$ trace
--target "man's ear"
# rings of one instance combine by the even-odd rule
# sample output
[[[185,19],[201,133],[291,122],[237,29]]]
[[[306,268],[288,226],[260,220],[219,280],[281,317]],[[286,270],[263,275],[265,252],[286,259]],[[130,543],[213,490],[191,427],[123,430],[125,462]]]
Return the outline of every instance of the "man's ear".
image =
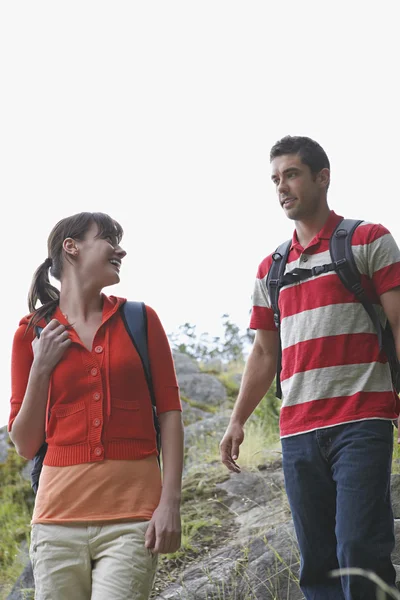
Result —
[[[326,188],[329,186],[330,180],[330,170],[327,168],[323,168],[317,175],[317,180],[321,186]]]

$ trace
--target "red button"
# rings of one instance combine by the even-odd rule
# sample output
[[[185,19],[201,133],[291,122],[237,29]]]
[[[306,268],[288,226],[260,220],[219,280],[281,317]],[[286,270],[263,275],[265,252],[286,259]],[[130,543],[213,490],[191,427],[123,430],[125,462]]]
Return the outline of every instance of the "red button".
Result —
[[[93,368],[92,370],[91,368],[91,374],[92,376],[96,376],[98,374],[98,370],[97,368]]]
[[[96,346],[95,348],[95,352],[98,353],[102,353],[103,351],[103,347],[101,346]]]
[[[97,401],[100,400],[101,394],[97,392],[93,394],[93,399]]]
[[[101,423],[100,419],[97,418],[93,420],[93,425],[96,427],[98,427]]]
[[[101,455],[103,451],[102,448],[98,447],[96,447],[94,451],[94,453],[96,456],[100,456]]]

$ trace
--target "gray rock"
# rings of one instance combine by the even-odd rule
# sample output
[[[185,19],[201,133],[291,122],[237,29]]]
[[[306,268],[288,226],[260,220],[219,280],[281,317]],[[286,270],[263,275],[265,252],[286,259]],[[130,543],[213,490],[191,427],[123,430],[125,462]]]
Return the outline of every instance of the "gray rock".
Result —
[[[400,519],[395,519],[394,524],[394,528],[396,543],[395,548],[392,554],[392,560],[394,565],[400,568]]]
[[[226,388],[223,385],[215,376],[203,373],[197,374],[186,374],[179,376],[178,374],[178,381],[182,395],[206,406],[212,406],[217,407],[221,405],[227,398]]]
[[[290,520],[291,516],[289,507],[284,488],[284,481],[282,469],[267,471],[242,472],[238,474],[231,474],[229,480],[216,486],[227,493],[224,503],[235,513],[237,522],[240,526],[239,533],[241,539],[251,536],[263,534],[278,524]]]
[[[186,426],[187,426],[200,420],[211,417],[212,413],[207,412],[200,409],[191,405],[183,399],[182,398],[182,402],[183,420]]]
[[[218,485],[218,487],[224,490],[227,494],[225,502],[235,513],[239,513],[247,511],[246,504],[246,500],[251,499],[251,502],[258,505],[264,512],[264,507],[273,499],[278,496],[281,497],[284,492],[284,479],[281,469],[269,471],[243,471],[237,474],[231,473],[228,480]]]
[[[299,565],[299,558],[292,524],[288,522],[280,525],[270,531],[267,538],[255,538],[245,545],[237,543],[204,556],[199,562],[189,567],[183,574],[181,583],[170,586],[157,596],[156,600],[208,600],[212,598],[222,598],[240,600],[275,600],[279,599],[302,600],[303,596],[297,584]]]
[[[392,506],[395,520],[400,518],[400,474],[392,474],[391,479],[391,494]]]
[[[193,469],[197,470],[199,466],[204,464],[207,470],[207,463],[211,464],[213,460],[220,464],[219,453],[219,444],[225,431],[229,421],[229,416],[222,414],[220,415],[213,415],[206,419],[201,420],[189,425],[185,429],[185,459],[184,472],[185,474]]]
[[[25,568],[15,584],[10,594],[8,595],[7,600],[34,600],[34,580],[32,568],[30,561],[29,560]]]
[[[200,372],[200,368],[196,360],[192,358],[185,354],[178,352],[173,352],[173,356],[175,367],[176,372],[178,379],[182,375],[192,374]]]
[[[213,415],[206,419],[203,419],[190,425],[185,428],[185,444],[186,448],[190,448],[191,446],[195,446],[200,442],[207,442],[208,445],[213,439],[218,445],[229,422],[229,415],[220,414],[218,415]]]
[[[8,437],[7,426],[0,428],[0,463],[4,463],[6,461],[9,447],[8,443],[9,435]]]

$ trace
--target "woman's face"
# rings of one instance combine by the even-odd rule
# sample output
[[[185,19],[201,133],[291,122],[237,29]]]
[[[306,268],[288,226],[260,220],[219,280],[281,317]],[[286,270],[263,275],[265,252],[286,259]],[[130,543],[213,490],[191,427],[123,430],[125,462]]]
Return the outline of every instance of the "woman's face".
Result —
[[[93,224],[87,232],[83,240],[75,240],[73,246],[68,249],[64,246],[68,254],[72,255],[73,260],[80,276],[85,284],[90,282],[97,287],[101,288],[115,284],[120,281],[120,274],[121,263],[126,254],[115,238],[109,237],[98,237],[98,228],[96,224]]]

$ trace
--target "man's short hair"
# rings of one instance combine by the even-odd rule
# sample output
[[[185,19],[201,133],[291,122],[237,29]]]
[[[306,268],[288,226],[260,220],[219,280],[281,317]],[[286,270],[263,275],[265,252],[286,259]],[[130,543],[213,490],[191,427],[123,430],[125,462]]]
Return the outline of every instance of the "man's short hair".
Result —
[[[270,154],[270,162],[277,157],[289,154],[298,154],[303,164],[308,165],[312,173],[316,174],[324,168],[330,169],[330,162],[323,148],[315,141],[310,138],[302,136],[290,136],[288,135],[277,141],[271,149]]]

